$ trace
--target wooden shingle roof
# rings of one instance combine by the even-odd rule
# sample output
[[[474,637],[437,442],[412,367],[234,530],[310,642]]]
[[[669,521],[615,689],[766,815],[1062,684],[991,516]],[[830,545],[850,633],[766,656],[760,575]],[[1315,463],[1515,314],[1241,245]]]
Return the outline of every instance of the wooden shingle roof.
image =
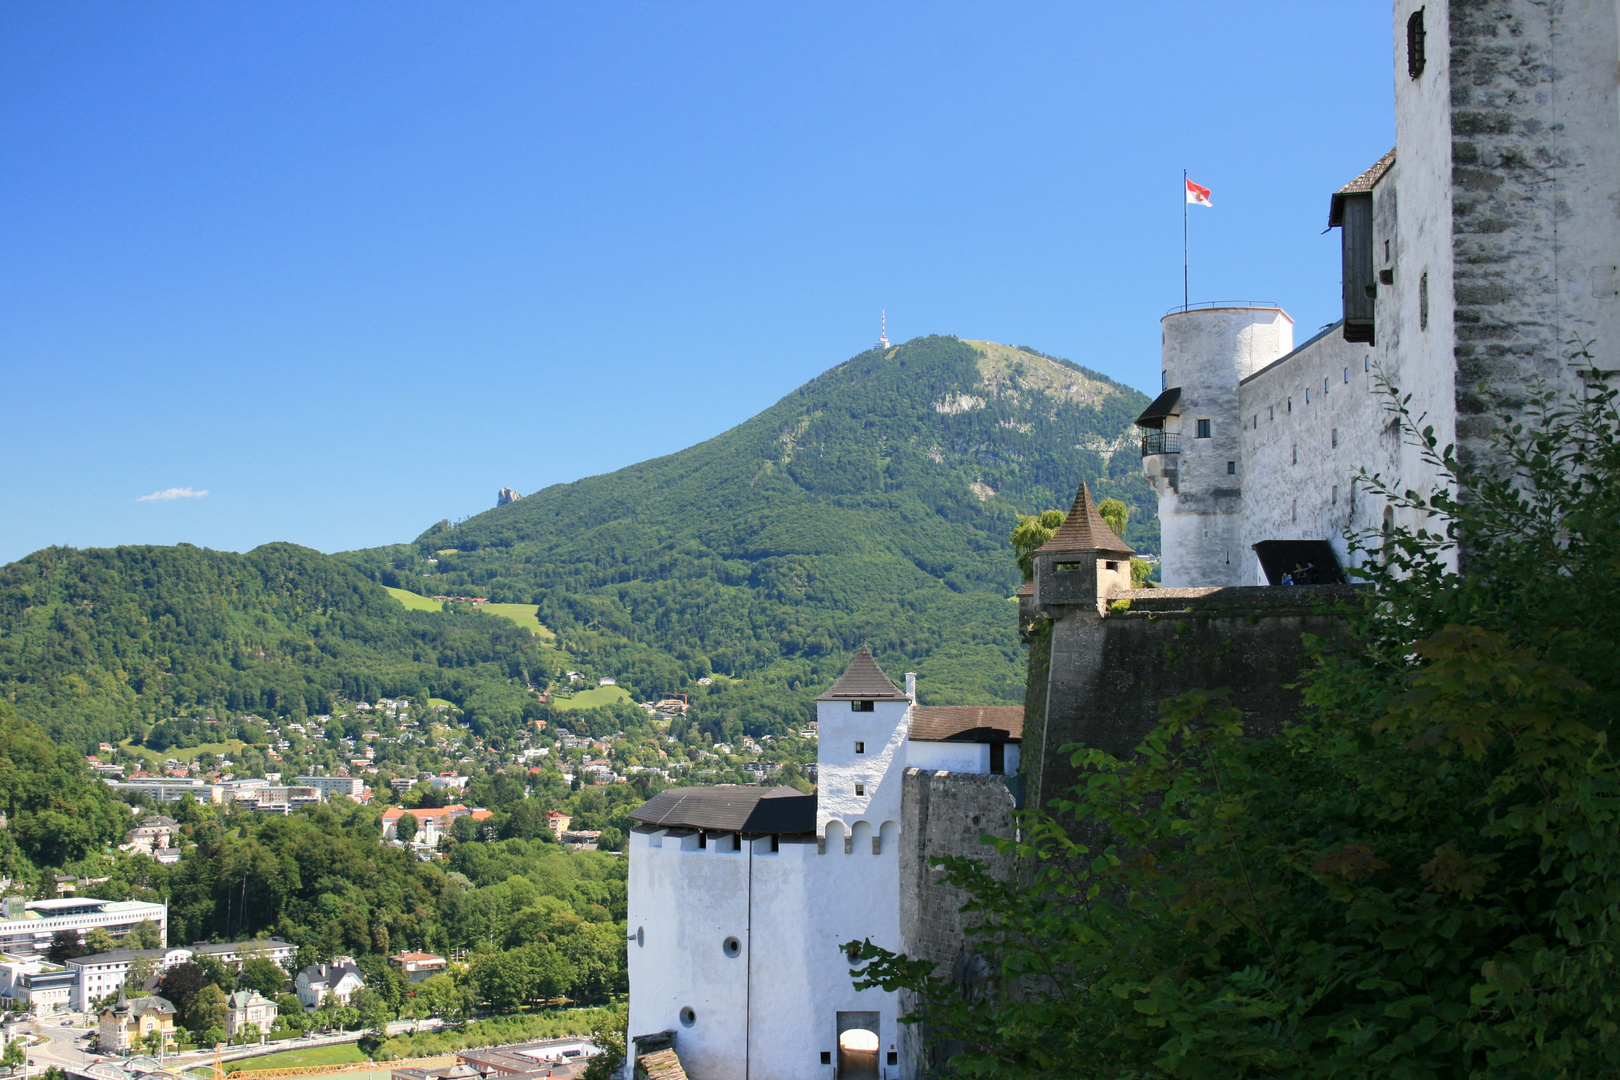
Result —
[[[841,677],[823,694],[816,700],[889,699],[905,699],[905,693],[891,681],[876,663],[869,648],[863,644],[856,652],[849,666]]]
[[[1064,522],[1049,540],[1036,551],[1036,555],[1091,551],[1127,555],[1134,553],[1101,517],[1093,502],[1087,486],[1083,481],[1072,507]]]
[[[1024,724],[1025,710],[1023,706],[914,706],[911,712],[909,738],[918,741],[950,741],[973,742],[1011,741],[1021,740]]]

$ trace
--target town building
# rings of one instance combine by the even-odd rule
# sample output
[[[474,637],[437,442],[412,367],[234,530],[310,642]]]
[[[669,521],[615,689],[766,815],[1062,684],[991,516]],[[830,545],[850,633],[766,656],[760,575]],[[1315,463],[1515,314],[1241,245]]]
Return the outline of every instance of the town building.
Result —
[[[198,956],[206,955],[239,971],[244,960],[254,957],[262,957],[273,961],[285,971],[291,971],[298,947],[283,940],[272,937],[222,943],[195,943],[188,947],[191,953]]]
[[[556,840],[561,842],[571,823],[571,816],[556,810],[547,811],[546,817],[547,825]]]
[[[133,777],[127,780],[103,779],[111,789],[118,792],[141,794],[158,803],[178,802],[188,794],[198,803],[219,804],[225,799],[224,790],[220,785],[208,783],[200,778]]]
[[[295,785],[312,788],[320,792],[326,799],[339,794],[355,801],[364,801],[365,785],[362,778],[342,776],[297,776],[292,780]]]
[[[295,992],[306,1009],[312,1010],[318,1008],[329,996],[346,1005],[353,992],[364,987],[364,980],[357,966],[351,961],[339,961],[331,963],[310,965],[300,970],[295,979]]]
[[[32,1006],[36,1014],[42,1016],[73,1008],[73,994],[76,983],[76,973],[48,961],[42,956],[15,957],[0,954],[0,1012]]]
[[[448,835],[455,820],[464,817],[471,817],[474,821],[482,822],[493,816],[491,811],[481,808],[470,808],[457,804],[444,807],[407,809],[399,807],[388,808],[381,816],[381,826],[384,839],[392,840],[397,839],[397,826],[400,818],[409,812],[416,820],[418,829],[413,841],[416,845],[431,848],[435,846],[442,837]]]
[[[140,960],[150,965],[153,974],[160,977],[170,969],[191,959],[192,951],[184,948],[160,948],[140,950],[122,949],[68,959],[64,968],[75,976],[71,990],[73,1011],[86,1013],[93,1012],[98,1001],[115,995],[125,990],[129,971]]]
[[[167,864],[180,861],[180,852],[176,841],[181,827],[174,819],[163,815],[151,815],[141,819],[135,827],[126,834],[126,842],[121,848],[133,854],[145,854]]]
[[[899,1025],[903,1005],[892,993],[854,989],[842,945],[862,938],[887,948],[925,956],[959,943],[949,913],[919,899],[915,883],[931,880],[927,861],[936,854],[971,852],[982,833],[1011,825],[1024,709],[920,706],[914,675],[907,674],[903,691],[888,678],[864,645],[844,673],[817,701],[819,787],[813,796],[788,788],[726,786],[667,789],[633,812],[629,841],[630,1029],[636,1035],[674,1031],[679,1061],[694,1075],[721,1080],[766,1074],[780,1079],[904,1075],[900,1062],[917,1058],[913,1034]]]
[[[404,952],[388,957],[388,962],[402,972],[409,983],[419,982],[446,969],[448,961],[443,956],[420,952]]]
[[[159,929],[160,941],[166,942],[168,920],[166,905],[135,901],[114,901],[76,897],[64,897],[54,899],[27,901],[20,910],[8,900],[0,919],[0,952],[23,957],[48,951],[53,936],[61,930],[73,930],[82,938],[92,928],[100,927],[116,938],[125,935],[138,923],[149,920]]]
[[[174,1039],[176,1011],[174,1006],[164,998],[155,996],[129,998],[121,991],[118,1000],[100,1012],[98,1048],[104,1054],[127,1054],[143,1050],[154,1034],[161,1034],[165,1044],[172,1044]]]
[[[172,968],[203,955],[211,956],[223,964],[240,970],[243,960],[258,955],[273,961],[285,971],[290,969],[297,947],[279,939],[270,938],[224,943],[200,943],[191,945],[142,950],[123,949],[77,957],[67,961],[64,968],[75,976],[72,988],[72,1009],[81,1012],[92,1011],[96,1002],[117,992],[125,986],[129,970],[139,960],[148,961],[158,977]]]
[[[252,1024],[261,1036],[269,1033],[279,1013],[279,1008],[275,1002],[266,998],[255,990],[239,990],[226,997],[226,1033],[231,1038],[236,1038]]]

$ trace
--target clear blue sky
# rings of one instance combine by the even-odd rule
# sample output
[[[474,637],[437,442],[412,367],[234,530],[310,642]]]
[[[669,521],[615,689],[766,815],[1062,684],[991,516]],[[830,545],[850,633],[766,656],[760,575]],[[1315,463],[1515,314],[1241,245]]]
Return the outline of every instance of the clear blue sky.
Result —
[[[1181,169],[1213,190],[1214,210],[1192,208],[1192,300],[1273,299],[1293,312],[1303,336],[1336,316],[1337,234],[1323,235],[1329,194],[1393,144],[1391,16],[1387,4],[501,3],[50,4],[0,2],[0,312],[0,561],[48,544],[189,543],[238,551],[281,538],[329,551],[408,540],[434,521],[487,509],[501,485],[527,492],[677,450],[729,428],[875,340],[882,307],[895,341],[934,332],[1029,345],[1091,366],[1145,390],[1158,386],[1158,318],[1181,299]],[[173,488],[208,495],[141,500]]]

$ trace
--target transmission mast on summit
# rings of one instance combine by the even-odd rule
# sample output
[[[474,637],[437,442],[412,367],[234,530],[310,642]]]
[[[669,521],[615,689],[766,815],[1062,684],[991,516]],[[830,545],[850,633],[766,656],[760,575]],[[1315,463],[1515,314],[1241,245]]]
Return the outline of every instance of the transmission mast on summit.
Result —
[[[887,349],[892,346],[886,334],[886,308],[881,312],[881,322],[880,337],[875,347],[881,349]]]

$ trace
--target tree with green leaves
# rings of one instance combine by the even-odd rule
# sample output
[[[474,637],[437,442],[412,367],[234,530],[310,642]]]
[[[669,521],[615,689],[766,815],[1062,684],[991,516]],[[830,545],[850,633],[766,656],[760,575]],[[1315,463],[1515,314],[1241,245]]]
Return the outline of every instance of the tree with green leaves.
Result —
[[[861,943],[857,984],[911,992],[931,1036],[959,1044],[952,1066],[978,1077],[1209,1078],[1607,1078],[1620,1074],[1620,998],[1614,993],[1620,936],[1620,767],[1609,747],[1620,704],[1620,411],[1608,382],[1596,374],[1574,399],[1538,390],[1519,414],[1502,404],[1491,454],[1463,463],[1392,396],[1399,426],[1446,482],[1424,493],[1371,474],[1360,483],[1422,524],[1356,536],[1358,573],[1373,584],[1369,598],[1344,610],[1353,649],[1324,644],[1303,682],[1306,711],[1272,741],[1245,738],[1242,711],[1216,686],[1167,703],[1163,720],[1129,759],[1067,746],[1083,779],[1068,795],[1023,818],[1019,839],[997,844],[1023,868],[1014,882],[997,880],[976,859],[946,859],[946,877],[969,893],[975,979]]]
[[[56,964],[63,964],[68,960],[86,954],[77,930],[64,929],[56,931],[52,936],[45,958]]]
[[[156,949],[162,947],[162,932],[153,920],[146,919],[138,922],[131,927],[122,944],[125,948],[136,949]]]
[[[625,1062],[628,1019],[628,1007],[621,1003],[603,1010],[603,1015],[593,1026],[590,1034],[592,1043],[600,1052],[588,1060],[583,1080],[609,1080],[620,1075]]]
[[[237,979],[238,988],[254,990],[268,998],[274,998],[284,990],[288,983],[286,972],[274,961],[264,956],[249,956],[242,962]]]
[[[94,955],[114,950],[120,947],[118,941],[103,927],[93,927],[85,934],[83,946],[86,955]]]
[[[404,812],[395,824],[395,836],[401,843],[410,844],[415,838],[418,831],[418,822],[416,816],[409,812]]]
[[[4,1049],[0,1051],[0,1066],[4,1066],[10,1071],[15,1071],[17,1067],[23,1064],[26,1059],[25,1051],[20,1040],[12,1039],[6,1043]]]
[[[227,996],[218,985],[209,984],[204,986],[196,992],[184,1017],[185,1026],[194,1031],[205,1032],[211,1028],[224,1028],[228,1007]]]
[[[1011,534],[1011,539],[1018,567],[1026,584],[1034,580],[1033,554],[1036,550],[1049,541],[1066,519],[1066,512],[1059,510],[1048,510],[1039,514],[1020,517]]]

